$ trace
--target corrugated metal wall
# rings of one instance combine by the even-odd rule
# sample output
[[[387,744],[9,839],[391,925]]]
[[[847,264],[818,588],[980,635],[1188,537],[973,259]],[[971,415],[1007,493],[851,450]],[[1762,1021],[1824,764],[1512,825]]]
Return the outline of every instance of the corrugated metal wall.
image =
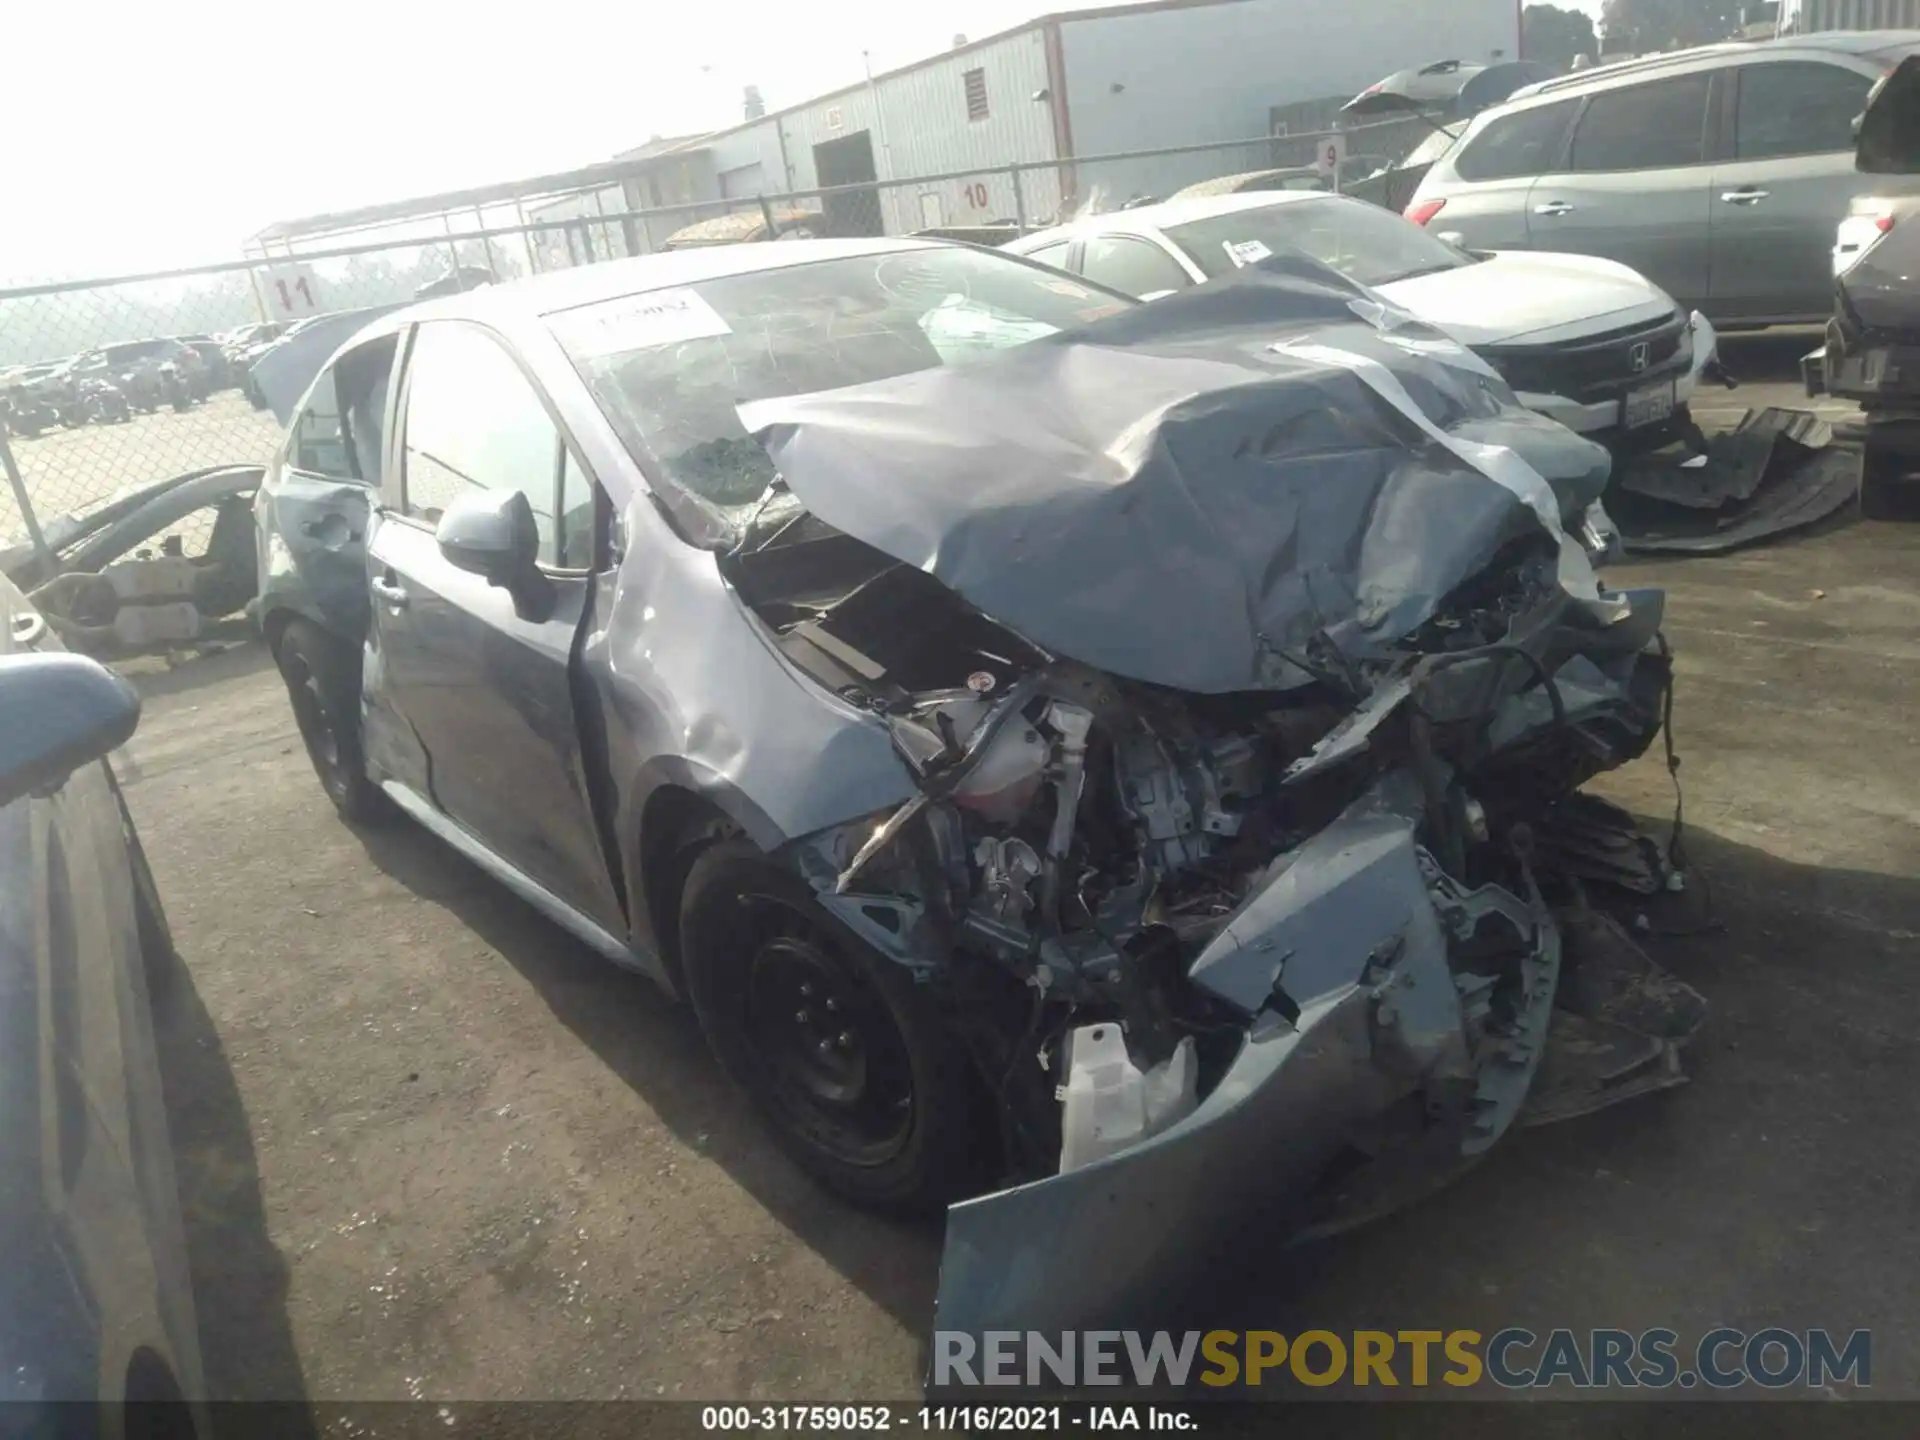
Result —
[[[926,224],[965,225],[1014,218],[1016,207],[1011,183],[1003,168],[1011,162],[1055,159],[1052,113],[1047,101],[1032,98],[1047,86],[1045,38],[1038,28],[945,56],[929,64],[877,83],[888,153],[879,163],[882,176],[934,175],[977,170],[973,179],[948,181],[889,193],[889,219],[907,223],[888,228],[918,228]],[[976,69],[982,72],[987,112],[983,118],[969,120],[965,76]],[[1027,214],[1052,213],[1051,173],[1026,179],[1047,192],[1028,195]]]
[[[1920,0],[1802,0],[1799,28],[1803,32],[1843,30],[1857,31],[1895,29],[1920,29]]]
[[[1074,152],[1083,155],[1265,135],[1272,107],[1354,94],[1392,72],[1445,59],[1485,62],[1519,53],[1519,7],[1511,0],[1351,0],[1332,6],[1303,0],[1241,0],[1231,3],[1152,10],[1060,22]],[[1100,167],[1082,180],[1115,194],[1166,194],[1186,183],[1220,173],[1221,157],[1203,155]]]

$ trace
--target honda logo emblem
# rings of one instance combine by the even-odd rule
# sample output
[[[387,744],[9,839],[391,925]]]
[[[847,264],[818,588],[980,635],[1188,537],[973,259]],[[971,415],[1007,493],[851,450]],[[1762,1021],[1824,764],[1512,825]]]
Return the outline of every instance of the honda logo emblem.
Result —
[[[1629,366],[1631,372],[1636,374],[1646,371],[1650,362],[1650,344],[1646,342],[1637,342],[1629,348]]]

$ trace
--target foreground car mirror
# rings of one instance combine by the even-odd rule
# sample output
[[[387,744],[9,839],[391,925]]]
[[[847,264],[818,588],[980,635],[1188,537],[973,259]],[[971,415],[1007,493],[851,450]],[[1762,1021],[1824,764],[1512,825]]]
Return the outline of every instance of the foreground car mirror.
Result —
[[[132,685],[93,659],[65,653],[27,653],[0,657],[0,805],[57,788],[75,770],[106,755],[133,735],[141,703]]]
[[[445,509],[435,529],[436,542],[445,561],[457,568],[482,577],[517,596],[532,596],[543,588],[543,577],[537,566],[540,541],[537,525],[527,496],[518,490],[477,492],[461,496]]]

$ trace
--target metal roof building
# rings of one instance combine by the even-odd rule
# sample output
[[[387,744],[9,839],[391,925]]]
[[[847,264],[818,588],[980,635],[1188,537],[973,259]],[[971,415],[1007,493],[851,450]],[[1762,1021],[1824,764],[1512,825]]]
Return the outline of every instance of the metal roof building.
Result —
[[[1385,74],[1446,58],[1481,62],[1519,57],[1522,0],[1146,0],[1049,15],[712,134],[660,140],[579,171],[281,223],[256,235],[255,245],[286,250],[332,236],[430,220],[501,223],[499,206],[514,205],[524,221],[578,220],[574,241],[557,232],[544,246],[578,250],[591,232],[593,255],[652,249],[703,211],[603,225],[600,214],[847,186],[873,186],[871,193],[825,197],[824,205],[834,233],[898,232],[1018,219],[1037,224],[1074,205],[1168,192],[1192,181],[1272,163],[1266,156],[1222,150],[1185,156],[1091,162],[1117,152],[1242,141],[1284,132],[1283,116],[1295,115],[1298,130]],[[1043,166],[1022,176],[1017,194],[1009,165]]]

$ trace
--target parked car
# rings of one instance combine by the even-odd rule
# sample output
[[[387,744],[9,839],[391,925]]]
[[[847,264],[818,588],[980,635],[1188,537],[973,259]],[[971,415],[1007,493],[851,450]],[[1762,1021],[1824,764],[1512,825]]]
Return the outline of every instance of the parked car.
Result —
[[[66,653],[12,581],[0,579],[0,837],[0,1222],[7,1262],[0,1269],[0,1393],[20,1433],[54,1435],[73,1430],[189,1440],[209,1435],[195,1314],[153,1028],[152,1005],[177,965],[163,907],[128,811],[104,757],[133,733],[140,704],[131,686],[91,659]],[[36,1411],[39,1404],[80,1401],[130,1407],[110,1410]]]
[[[61,375],[61,364],[55,363],[16,367],[0,377],[0,419],[9,435],[32,439],[61,422],[63,405],[70,405],[75,397]]]
[[[939,1307],[942,1328],[1065,1328],[1160,1308],[1258,1210],[1372,1210],[1453,1174],[1545,1096],[1528,1088],[1548,1036],[1579,1018],[1553,1009],[1570,856],[1623,839],[1616,811],[1564,834],[1554,818],[1573,787],[1647,747],[1669,687],[1657,591],[1603,591],[1568,531],[1605,484],[1605,451],[1528,412],[1464,349],[1321,264],[1291,257],[1150,306],[999,252],[897,239],[709,247],[568,270],[414,306],[359,331],[316,377],[258,494],[262,620],[316,773],[347,821],[406,814],[607,956],[687,995],[715,1052],[801,1166],[856,1203],[914,1209],[1016,1184],[951,1209]],[[1700,1020],[1661,1011],[1555,1052],[1615,1097],[1676,1082],[1672,1044]]]
[[[1861,406],[1866,424],[1862,503],[1868,514],[1892,513],[1888,502],[1897,490],[1912,490],[1911,472],[1920,468],[1920,194],[1900,183],[1920,176],[1920,57],[1910,57],[1876,87],[1861,119],[1856,150],[1856,166],[1873,193],[1855,200],[1851,214],[1839,224],[1833,258],[1836,288],[1835,311],[1827,323],[1824,346],[1807,358],[1807,390],[1853,400]]]
[[[1656,286],[1619,263],[1593,257],[1516,252],[1473,253],[1440,240],[1389,211],[1349,198],[1303,192],[1270,192],[1184,200],[1088,218],[1011,242],[1004,248],[1142,298],[1174,293],[1285,251],[1299,252],[1328,265],[1466,344],[1502,374],[1526,405],[1582,433],[1615,444],[1657,441],[1687,422],[1690,396],[1717,352],[1714,328],[1700,314],[1689,315]]]
[[[194,378],[198,394],[205,396],[230,387],[234,382],[224,346],[215,337],[204,335],[188,335],[174,337],[193,354],[198,363],[198,372]]]
[[[88,380],[101,380],[120,388],[133,408],[151,413],[166,404],[184,410],[198,397],[201,371],[201,359],[191,348],[170,337],[112,344],[86,352],[75,360],[71,372],[74,386]]]
[[[1851,125],[1875,80],[1920,46],[1920,32],[1834,32],[1710,46],[1587,70],[1523,89],[1476,117],[1459,143],[1434,163],[1407,208],[1407,217],[1482,250],[1530,249],[1600,256],[1626,264],[1720,326],[1823,321],[1831,307],[1830,251],[1835,225],[1864,187],[1853,166]]]
[[[227,332],[218,337],[233,372],[237,375],[244,374],[243,356],[251,349],[269,344],[283,334],[292,322],[273,321],[248,324]]]

